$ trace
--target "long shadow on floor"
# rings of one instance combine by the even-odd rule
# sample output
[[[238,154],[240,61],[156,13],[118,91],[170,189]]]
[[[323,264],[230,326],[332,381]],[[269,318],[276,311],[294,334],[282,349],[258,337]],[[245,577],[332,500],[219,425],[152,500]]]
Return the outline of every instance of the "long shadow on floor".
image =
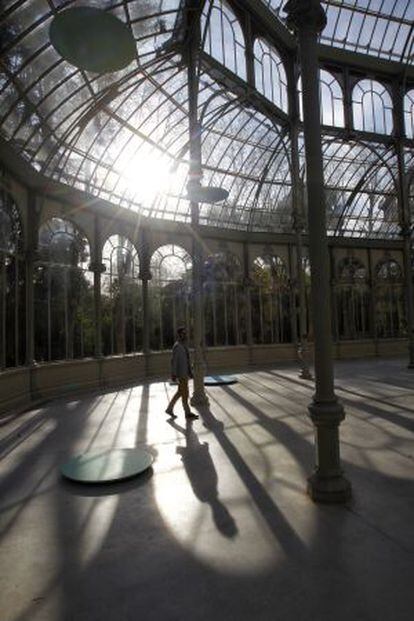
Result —
[[[369,403],[370,400],[379,401],[382,403],[390,405],[396,409],[400,409],[400,405],[387,402],[383,400],[376,399],[369,396],[365,395],[365,401],[359,403],[342,395],[341,396],[341,402],[346,406],[361,410],[376,417],[381,418],[387,421],[400,426],[411,432],[414,432],[414,420],[411,420],[395,412],[385,412],[384,410]],[[304,384],[299,380],[297,380],[288,376],[282,375],[275,372],[269,371],[268,374],[275,376],[291,383],[298,384],[303,387]],[[358,393],[335,385],[335,392],[348,393],[360,396]],[[401,406],[401,408],[410,412],[413,411],[408,408]],[[313,391],[313,387],[310,387]]]
[[[219,500],[218,487],[218,475],[213,461],[209,451],[209,446],[207,442],[200,443],[198,436],[193,430],[191,421],[187,421],[185,429],[172,420],[167,422],[176,430],[184,435],[186,442],[186,446],[177,446],[176,451],[181,457],[185,470],[195,496],[202,502],[210,505],[214,522],[218,530],[225,536],[229,538],[233,538],[237,535],[238,531],[236,523],[225,505]]]
[[[299,557],[306,552],[302,542],[282,513],[277,507],[269,494],[241,455],[239,451],[229,438],[225,432],[224,424],[216,418],[208,407],[200,407],[198,408],[206,428],[212,432],[216,439],[235,469],[251,495],[253,501],[260,511],[270,530],[280,544],[288,554],[294,554]],[[233,393],[232,389],[226,388],[226,391]]]
[[[259,408],[250,402],[237,391],[229,387],[223,387],[223,390],[233,399],[238,402],[247,410],[251,412],[262,426],[268,432],[280,443],[288,448],[302,468],[303,472],[309,472],[314,458],[314,449],[312,445],[297,433],[285,422],[267,415]],[[275,412],[278,407],[277,402],[275,401]]]

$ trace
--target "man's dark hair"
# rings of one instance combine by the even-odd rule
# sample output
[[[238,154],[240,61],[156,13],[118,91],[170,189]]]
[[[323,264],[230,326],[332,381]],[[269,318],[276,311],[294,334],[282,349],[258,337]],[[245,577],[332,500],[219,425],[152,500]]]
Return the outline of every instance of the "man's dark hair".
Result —
[[[183,333],[184,332],[186,332],[186,328],[185,326],[181,326],[177,328],[177,334],[179,335]]]

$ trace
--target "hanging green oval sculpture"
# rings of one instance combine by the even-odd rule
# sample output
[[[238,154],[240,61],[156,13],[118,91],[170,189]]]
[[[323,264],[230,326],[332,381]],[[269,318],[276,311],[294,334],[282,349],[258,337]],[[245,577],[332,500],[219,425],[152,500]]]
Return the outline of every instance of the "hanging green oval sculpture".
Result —
[[[74,7],[61,12],[54,17],[50,27],[49,34],[52,45],[60,55],[70,63],[81,69],[98,73],[106,73],[118,71],[126,66],[134,59],[136,50],[135,40],[128,26],[113,15],[102,10],[90,7]]]

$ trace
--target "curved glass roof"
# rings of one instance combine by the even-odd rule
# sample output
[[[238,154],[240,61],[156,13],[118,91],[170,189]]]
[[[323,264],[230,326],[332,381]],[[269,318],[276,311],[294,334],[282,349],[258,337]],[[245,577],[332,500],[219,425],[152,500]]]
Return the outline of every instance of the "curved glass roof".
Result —
[[[63,0],[2,0],[0,17],[1,37],[0,76],[0,133],[31,165],[46,176],[146,216],[190,222],[190,208],[185,191],[189,165],[188,90],[186,61],[186,3],[179,0],[97,0],[87,4],[109,10],[131,28],[137,47],[136,59],[127,68],[112,74],[100,75],[77,69],[61,58],[49,41],[49,26],[57,11],[86,3]],[[200,205],[200,222],[206,225],[256,231],[292,232],[291,151],[288,114],[278,107],[278,101],[287,101],[283,80],[273,101],[267,99],[267,85],[281,69],[281,58],[263,44],[256,69],[261,78],[261,91],[246,82],[246,71],[239,69],[245,46],[235,14],[224,0],[214,0],[214,22],[221,30],[202,37],[205,47],[200,59],[198,113],[201,123],[203,185],[221,186],[230,192],[224,204]],[[396,194],[397,163],[390,143],[346,140],[325,131],[324,154],[329,234],[362,237],[396,237],[399,233]],[[323,3],[329,22],[320,39],[322,43],[401,62],[412,63],[414,4],[408,0],[329,0]],[[283,21],[282,0],[261,0]],[[406,145],[406,164],[411,167],[413,158],[410,144]],[[302,179],[304,172],[303,141],[300,137],[300,162]],[[222,47],[222,62],[210,54]],[[338,106],[338,95],[332,92],[332,105]],[[208,22],[209,0],[202,19]],[[380,96],[372,90],[371,100]]]
[[[414,13],[414,3],[410,0],[326,0],[321,2],[327,16],[327,25],[320,37],[320,43],[327,45],[402,63],[414,64],[414,31],[413,27]],[[270,8],[284,24],[286,16],[283,10],[286,0],[260,0]]]

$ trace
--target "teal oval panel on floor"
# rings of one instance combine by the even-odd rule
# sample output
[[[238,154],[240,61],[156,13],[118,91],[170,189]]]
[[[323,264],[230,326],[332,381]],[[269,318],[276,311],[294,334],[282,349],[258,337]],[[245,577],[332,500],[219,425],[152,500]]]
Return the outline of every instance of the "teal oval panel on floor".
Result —
[[[226,385],[233,384],[239,382],[235,376],[227,375],[214,375],[212,376],[206,376],[204,379],[204,385],[208,386],[221,385]]]
[[[130,478],[141,473],[150,467],[154,459],[151,454],[141,449],[102,449],[104,450],[90,452],[74,457],[60,467],[61,474],[65,477],[74,481],[86,483],[108,483]]]

